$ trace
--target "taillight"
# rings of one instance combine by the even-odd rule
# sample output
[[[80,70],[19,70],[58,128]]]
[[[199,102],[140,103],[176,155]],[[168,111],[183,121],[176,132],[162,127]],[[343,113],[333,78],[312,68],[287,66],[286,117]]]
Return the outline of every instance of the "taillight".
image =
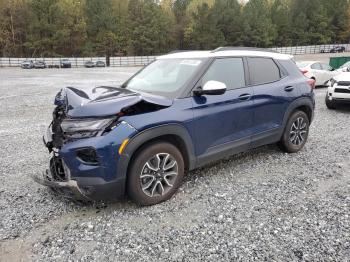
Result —
[[[307,79],[308,84],[309,84],[312,89],[316,89],[315,88],[316,81],[313,79]]]

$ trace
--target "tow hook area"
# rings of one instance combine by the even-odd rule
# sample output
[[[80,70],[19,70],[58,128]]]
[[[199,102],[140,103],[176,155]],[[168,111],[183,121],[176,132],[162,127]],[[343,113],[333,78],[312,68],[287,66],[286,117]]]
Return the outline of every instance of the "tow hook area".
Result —
[[[66,181],[54,181],[52,178],[51,173],[49,169],[48,169],[40,176],[36,175],[32,175],[32,179],[39,184],[50,187],[50,188],[66,197],[76,199],[74,200],[91,201],[91,199],[84,194],[80,189],[76,181],[71,179]]]

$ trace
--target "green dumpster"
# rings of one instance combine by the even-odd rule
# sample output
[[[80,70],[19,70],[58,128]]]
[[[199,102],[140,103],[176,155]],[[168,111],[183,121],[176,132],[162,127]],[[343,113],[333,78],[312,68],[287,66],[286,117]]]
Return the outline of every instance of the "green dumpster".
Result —
[[[344,64],[349,61],[350,61],[350,57],[332,57],[330,58],[330,62],[329,64],[332,68],[337,69],[339,68]]]

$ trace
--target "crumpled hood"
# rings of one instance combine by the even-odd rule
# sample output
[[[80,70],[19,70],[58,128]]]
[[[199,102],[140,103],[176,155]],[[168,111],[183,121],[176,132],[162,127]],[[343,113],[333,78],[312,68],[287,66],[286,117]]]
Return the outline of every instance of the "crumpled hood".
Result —
[[[117,87],[102,86],[89,89],[80,90],[72,87],[64,88],[56,95],[54,105],[65,107],[66,113],[68,116],[73,118],[78,117],[98,117],[115,115],[128,107],[143,101],[149,103],[166,107],[172,106],[173,100],[159,96],[143,93],[136,92],[123,88]]]

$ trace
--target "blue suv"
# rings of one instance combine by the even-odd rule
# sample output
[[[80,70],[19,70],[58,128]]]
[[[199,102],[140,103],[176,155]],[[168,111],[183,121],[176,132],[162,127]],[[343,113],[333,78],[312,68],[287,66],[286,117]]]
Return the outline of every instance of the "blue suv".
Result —
[[[51,155],[49,168],[42,177],[35,177],[36,181],[74,198],[93,200],[111,200],[118,199],[126,195],[140,205],[150,205],[159,203],[168,199],[178,190],[185,172],[228,156],[267,144],[276,143],[286,152],[293,153],[302,149],[307,140],[315,105],[313,89],[290,56],[265,50],[226,47],[210,51],[175,52],[159,57],[155,61],[138,72],[120,87],[103,86],[83,91],[70,87],[62,89],[55,98],[56,107],[53,113],[53,119],[44,138],[44,142]]]

